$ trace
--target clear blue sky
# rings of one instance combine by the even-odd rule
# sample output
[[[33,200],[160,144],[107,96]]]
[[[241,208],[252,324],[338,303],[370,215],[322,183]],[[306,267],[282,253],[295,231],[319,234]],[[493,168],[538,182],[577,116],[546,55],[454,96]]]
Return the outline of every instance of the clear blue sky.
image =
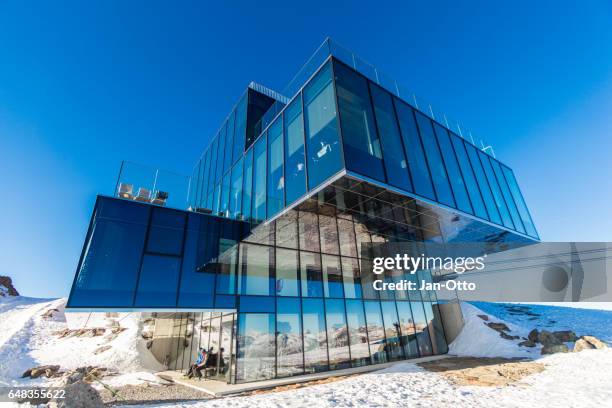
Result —
[[[515,170],[543,240],[612,241],[612,5],[609,1],[559,2],[513,2],[507,5],[489,1],[407,2],[267,2],[35,1],[1,0],[0,6],[0,274],[12,275],[18,289],[28,296],[67,296],[74,275],[96,193],[111,194],[122,158],[188,174],[204,146],[250,80],[281,90],[318,45],[328,35],[467,124],[494,145],[497,156]]]

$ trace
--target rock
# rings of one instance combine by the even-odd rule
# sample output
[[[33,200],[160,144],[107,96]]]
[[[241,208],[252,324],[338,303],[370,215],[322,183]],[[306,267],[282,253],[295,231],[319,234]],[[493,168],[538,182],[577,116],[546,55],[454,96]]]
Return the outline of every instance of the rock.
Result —
[[[506,324],[502,323],[488,322],[490,323],[486,323],[487,326],[494,330],[499,331],[497,332],[506,331],[510,331]]]
[[[501,337],[507,340],[515,340],[521,338],[518,336],[513,336],[509,335],[502,331],[500,331],[500,337]]]
[[[60,366],[58,365],[45,365],[43,366],[35,367],[27,370],[22,374],[22,378],[30,377],[34,379],[43,376],[43,375],[48,378],[51,378],[56,376],[59,370]]]
[[[575,343],[573,351],[577,352],[588,349],[601,349],[608,348],[607,344],[593,336],[581,336]]]
[[[528,335],[528,340],[534,343],[537,343],[539,340],[539,332],[537,329],[533,329]]]
[[[566,342],[575,342],[578,338],[574,332],[570,330],[567,330],[563,331],[554,331],[552,334],[560,341],[565,343]]]
[[[567,346],[565,344],[561,343],[562,344],[552,344],[543,346],[541,352],[542,355],[549,354],[560,353],[567,353],[569,350]]]
[[[554,334],[548,331],[544,330],[542,330],[539,334],[538,339],[540,343],[544,346],[548,346],[559,345],[563,343],[557,339],[554,335]]]
[[[96,349],[93,353],[97,355],[98,354],[100,354],[112,348],[113,347],[109,345],[105,345]]]
[[[90,385],[81,381],[79,381],[66,386],[65,398],[51,401],[51,406],[54,406],[58,408],[93,408],[104,407],[102,399],[96,390]]]
[[[525,347],[535,347],[536,345],[536,343],[530,340],[526,340],[519,343],[518,346]]]
[[[477,316],[482,319],[482,320],[487,321],[489,320],[489,316],[488,315],[478,314]]]
[[[12,279],[10,277],[6,276],[0,276],[0,297],[9,296],[20,296],[18,292],[14,287],[12,283]]]
[[[54,317],[55,313],[58,313],[59,311],[58,309],[52,308],[47,310],[42,314],[42,318],[45,319],[50,319]]]

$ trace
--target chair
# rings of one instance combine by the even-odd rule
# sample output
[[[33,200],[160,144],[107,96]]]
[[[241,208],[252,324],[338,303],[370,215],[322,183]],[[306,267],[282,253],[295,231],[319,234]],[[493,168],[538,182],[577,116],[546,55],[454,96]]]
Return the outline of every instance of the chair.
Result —
[[[118,189],[118,196],[121,198],[129,199],[133,199],[133,186],[132,184],[120,183]]]
[[[141,187],[139,187],[137,196],[133,199],[141,202],[150,202],[151,195],[149,190],[145,188]]]
[[[158,191],[155,193],[155,197],[152,201],[152,203],[157,205],[164,206],[165,206],[169,195],[169,193],[162,191]]]

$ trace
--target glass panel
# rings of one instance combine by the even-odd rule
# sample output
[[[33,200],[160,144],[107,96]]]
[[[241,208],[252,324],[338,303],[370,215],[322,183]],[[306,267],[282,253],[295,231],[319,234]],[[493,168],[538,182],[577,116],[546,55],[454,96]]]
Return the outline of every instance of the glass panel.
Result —
[[[430,199],[435,200],[435,195],[432,184],[424,153],[417,130],[412,108],[394,97],[394,101],[399,121],[400,128],[405,148],[413,184],[414,190],[417,194]]]
[[[253,220],[256,222],[260,222],[266,220],[266,139],[266,135],[262,134],[255,144],[254,149],[254,162],[253,185]]]
[[[243,159],[241,158],[232,169],[231,178],[230,200],[229,209],[230,213],[230,217],[236,219],[243,219],[242,212],[242,203],[243,181]]]
[[[408,171],[408,167],[403,145],[395,114],[391,95],[371,82],[370,87],[378,131],[381,140],[384,158],[387,180],[389,184],[408,191],[412,191],[412,185]]]
[[[321,251],[322,253],[339,254],[338,233],[336,223],[336,218],[331,216],[319,215],[319,227],[320,231]]]
[[[302,374],[304,370],[304,365],[301,322],[300,298],[277,298],[277,340],[277,377],[283,377],[298,374]]]
[[[221,314],[219,314],[212,318],[211,321],[209,343],[209,347],[208,351],[211,355],[219,351],[220,343],[221,319]]]
[[[283,247],[298,249],[298,224],[297,220],[298,212],[292,210],[279,217],[276,221],[276,246]]]
[[[327,331],[330,370],[346,368],[350,365],[350,359],[344,301],[340,299],[326,299],[325,302],[326,311]]]
[[[298,251],[294,250],[276,248],[276,292],[277,296],[299,296],[298,267]]]
[[[474,146],[466,142],[465,141],[464,145],[468,154],[480,191],[488,212],[490,221],[501,225],[501,219],[497,207],[495,203],[483,169],[480,161],[478,157],[478,151]]]
[[[243,382],[260,380],[273,378],[275,373],[275,318],[274,314],[257,314],[241,313],[239,316],[239,327],[237,340],[238,346],[236,370],[236,380]]]
[[[226,217],[229,217],[229,204],[231,184],[231,172],[227,172],[222,181],[220,201],[219,211],[219,215]]]
[[[346,256],[357,257],[357,252],[354,229],[353,228],[353,221],[339,218],[337,220],[340,245],[340,254]]]
[[[235,116],[234,144],[233,149],[233,160],[236,161],[242,154],[244,150],[245,144],[246,125],[247,115],[247,94],[245,93],[236,107]]]
[[[252,217],[251,211],[252,195],[253,162],[253,148],[245,156],[243,188],[242,211],[244,220],[250,221]]]
[[[285,109],[283,116],[285,129],[285,153],[286,205],[289,206],[298,198],[305,194],[306,190],[305,156],[304,149],[304,124],[303,120],[301,94]]]
[[[302,286],[302,296],[307,297],[322,297],[323,295],[322,273],[321,268],[321,260],[320,255],[316,253],[304,252],[300,251],[300,266]]]
[[[502,165],[503,170],[505,178],[507,182],[515,202],[521,218],[526,229],[528,234],[533,237],[538,238],[538,234],[527,207],[513,172],[511,169],[504,165]]]
[[[403,356],[403,348],[400,341],[400,333],[399,331],[400,325],[396,309],[395,302],[391,301],[382,301],[381,304],[384,324],[385,326],[386,344],[386,348],[388,356],[391,361],[401,359]]]
[[[400,301],[396,302],[400,324],[401,338],[405,356],[408,358],[414,358],[418,357],[418,347],[416,337],[416,332],[409,302]]]
[[[432,351],[431,342],[428,328],[428,324],[423,307],[423,303],[419,301],[410,301],[413,316],[417,342],[419,350],[419,354],[421,357],[431,355]]]
[[[221,322],[221,342],[217,357],[218,370],[215,378],[228,382],[230,377],[230,363],[232,360],[230,357],[234,348],[232,342],[234,331],[235,320],[234,318],[235,314],[231,313],[232,314],[223,314]]]
[[[218,134],[218,153],[217,166],[215,182],[219,183],[224,174],[224,169],[225,147],[225,124],[220,130]]]
[[[437,196],[437,201],[455,208],[455,204],[443,161],[433,132],[432,121],[427,117],[419,112],[415,112],[415,114],[421,138],[426,154],[427,160],[431,174]]]
[[[338,105],[346,165],[348,169],[384,182],[385,178],[380,141],[375,126],[368,88],[368,83],[366,79],[352,70],[339,63],[334,63],[334,71],[338,101]]]
[[[346,298],[362,298],[361,284],[360,271],[358,260],[355,258],[350,258],[342,257],[342,266],[344,285],[344,292]]]
[[[270,127],[268,133],[268,148],[269,152],[268,169],[268,178],[267,187],[268,191],[267,202],[267,217],[271,218],[279,212],[284,206],[284,186],[283,163],[283,131],[281,116]]]
[[[152,255],[144,255],[135,302],[135,306],[158,307],[172,307],[176,305],[180,262],[180,258]]]
[[[183,243],[183,236],[186,218],[184,213],[167,209],[153,208],[152,219],[147,242],[147,251],[160,254],[180,256],[182,251]]]
[[[454,149],[451,143],[448,131],[435,122],[434,127],[435,132],[444,162],[457,205],[457,208],[468,213],[473,214],[472,208],[461,171],[458,164]]]
[[[369,344],[369,348],[372,364],[375,364],[387,362],[387,356],[385,350],[385,336],[384,329],[380,307],[380,303],[377,301],[364,301],[367,325],[367,332]]]
[[[473,206],[475,215],[484,219],[488,219],[488,215],[482,197],[466,152],[463,139],[456,135],[451,133],[450,138],[451,138],[462,174],[467,187],[472,206]]]
[[[340,148],[333,85],[331,75],[331,66],[328,62],[304,89],[303,93],[305,109],[305,124],[307,139],[308,171],[308,189],[314,189],[322,182],[342,169],[342,158]]]
[[[324,308],[322,299],[308,299],[304,298],[302,301],[304,340],[304,354],[305,372],[310,373],[324,371],[328,370],[327,338],[325,320]]]
[[[240,312],[265,313],[275,313],[275,298],[272,296],[253,296],[242,295],[240,298]]]
[[[362,300],[346,300],[346,308],[349,340],[350,344],[351,362],[352,367],[370,364],[370,357],[367,333],[367,328]]]
[[[232,162],[232,156],[233,134],[233,111],[229,117],[225,124],[224,128],[225,138],[225,143],[224,152],[225,150],[224,159],[224,166],[223,168],[224,174],[231,168]]]
[[[300,249],[316,252],[320,252],[320,243],[318,227],[318,219],[317,214],[309,212],[300,211],[298,216],[299,226],[299,241]]]
[[[238,255],[238,245],[235,239],[227,238],[220,235],[219,242],[218,273],[217,280],[217,293],[228,294],[234,294],[235,292]],[[221,229],[231,229],[222,225]],[[224,235],[230,235],[228,230]]]
[[[216,176],[218,149],[218,138],[215,138],[212,144],[211,151],[211,160],[209,176],[208,187],[208,194],[212,196],[212,194],[215,188],[217,179]],[[211,199],[207,208],[213,209],[214,204]]]
[[[487,155],[479,150],[478,153],[491,189],[497,207],[502,218],[503,225],[509,228],[514,229],[514,225],[511,218],[495,176]]]
[[[354,225],[355,229],[355,233],[357,250],[359,258],[368,257],[370,256],[365,252],[367,251],[363,251],[362,244],[367,244],[371,243],[371,238],[368,230],[366,226],[356,220]]]
[[[497,180],[502,192],[504,200],[508,208],[514,225],[516,229],[520,232],[525,233],[525,230],[512,196],[509,188],[504,177],[500,164],[496,160],[489,158],[490,162],[492,166]]]
[[[323,277],[324,293],[325,297],[339,298],[343,298],[343,281],[339,257],[328,255],[322,255],[322,267]]]
[[[272,272],[273,260],[273,248],[257,245],[243,243],[240,247],[240,264],[242,268],[239,285],[240,289],[239,294],[246,295],[268,295],[272,296],[274,293],[274,281]]]

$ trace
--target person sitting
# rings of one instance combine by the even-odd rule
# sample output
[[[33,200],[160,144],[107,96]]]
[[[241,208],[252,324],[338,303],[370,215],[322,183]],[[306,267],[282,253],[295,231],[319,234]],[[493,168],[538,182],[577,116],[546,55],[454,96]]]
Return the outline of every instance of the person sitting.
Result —
[[[191,366],[187,374],[187,378],[191,378],[194,376],[199,374],[197,371],[198,366],[202,365],[203,364],[206,358],[206,351],[204,348],[200,348],[198,352],[198,357],[195,363],[191,365]]]
[[[224,351],[224,348],[220,348],[220,350],[218,354],[219,368],[219,373],[221,374],[225,373],[225,363],[223,355]]]
[[[210,371],[211,372],[215,372],[217,367],[218,355],[217,353],[213,353],[214,349],[214,348],[211,347],[208,354],[206,361],[203,366],[204,368],[204,376],[205,380],[208,376]]]

